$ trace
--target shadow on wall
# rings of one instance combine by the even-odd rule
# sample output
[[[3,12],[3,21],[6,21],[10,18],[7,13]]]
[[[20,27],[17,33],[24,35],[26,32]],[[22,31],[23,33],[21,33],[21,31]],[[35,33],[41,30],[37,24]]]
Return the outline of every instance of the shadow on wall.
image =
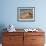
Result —
[[[0,43],[2,43],[2,38],[3,34],[1,34],[7,30],[4,31],[3,29],[5,28],[5,25],[4,24],[0,24]]]

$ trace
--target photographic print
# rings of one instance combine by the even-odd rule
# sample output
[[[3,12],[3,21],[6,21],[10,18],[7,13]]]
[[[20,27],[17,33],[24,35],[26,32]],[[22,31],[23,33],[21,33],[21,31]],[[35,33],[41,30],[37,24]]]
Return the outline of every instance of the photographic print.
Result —
[[[24,22],[28,21],[26,22],[31,21],[35,21],[35,7],[18,7],[17,10],[17,20],[20,21],[26,21]]]

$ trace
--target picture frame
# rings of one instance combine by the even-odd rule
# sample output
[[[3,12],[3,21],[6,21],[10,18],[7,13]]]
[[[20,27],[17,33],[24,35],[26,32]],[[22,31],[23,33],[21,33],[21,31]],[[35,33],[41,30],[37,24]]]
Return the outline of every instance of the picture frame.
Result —
[[[18,7],[17,10],[17,21],[28,22],[29,21],[30,22],[34,22],[35,20],[35,7]]]

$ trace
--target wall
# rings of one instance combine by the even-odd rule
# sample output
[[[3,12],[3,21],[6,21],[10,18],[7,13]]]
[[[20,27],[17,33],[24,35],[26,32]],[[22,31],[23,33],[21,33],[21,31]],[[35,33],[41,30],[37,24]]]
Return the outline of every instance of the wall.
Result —
[[[1,30],[1,29],[5,27],[10,24],[12,24],[17,28],[27,28],[31,27],[35,28],[39,27],[43,29],[44,29],[45,33],[46,31],[46,7],[45,3],[46,5],[46,0],[0,0],[0,32]],[[35,22],[18,22],[17,19],[17,7],[35,7]]]
[[[42,28],[46,33],[46,7],[45,3],[46,5],[46,0],[0,0],[0,31],[2,31],[3,28],[9,26],[7,25],[12,24],[17,28],[27,28],[31,27],[35,28],[39,27]],[[35,7],[35,22],[18,22],[17,19],[17,7]],[[1,33],[2,32],[0,32],[0,33]]]
[[[45,0],[0,0],[1,7],[0,5],[1,9],[0,22],[0,26],[2,24],[6,26],[10,24],[12,24],[17,28],[23,28],[36,27],[40,27],[38,26],[45,28],[46,28],[46,4],[45,6],[46,2]],[[35,22],[18,22],[17,19],[17,7],[35,7]]]

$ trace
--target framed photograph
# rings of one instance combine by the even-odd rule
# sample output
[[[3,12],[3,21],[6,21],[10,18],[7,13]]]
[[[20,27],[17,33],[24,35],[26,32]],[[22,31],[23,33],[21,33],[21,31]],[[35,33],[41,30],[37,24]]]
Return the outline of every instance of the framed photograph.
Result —
[[[17,20],[19,21],[23,21],[25,22],[28,21],[26,22],[30,21],[28,22],[35,21],[35,7],[18,7],[17,10]]]

